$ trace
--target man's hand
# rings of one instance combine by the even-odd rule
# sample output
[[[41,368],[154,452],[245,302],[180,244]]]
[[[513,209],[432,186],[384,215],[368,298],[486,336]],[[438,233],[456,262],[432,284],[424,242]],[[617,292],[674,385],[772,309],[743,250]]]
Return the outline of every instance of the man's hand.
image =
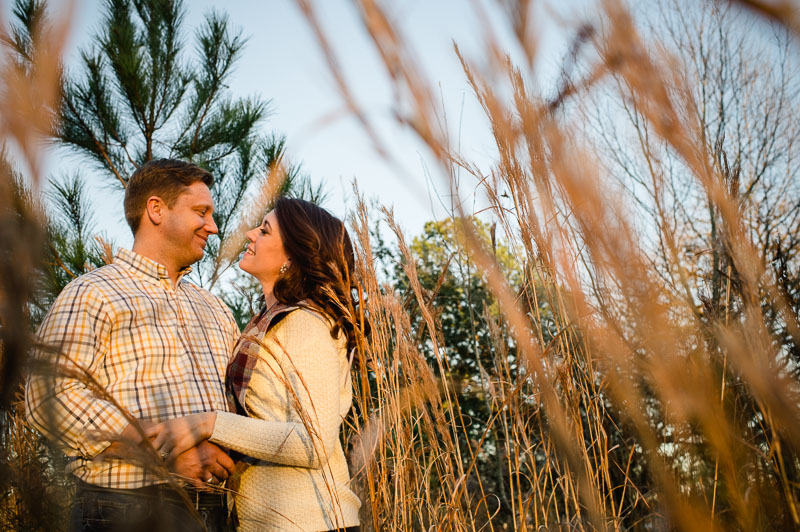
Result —
[[[234,472],[234,462],[222,449],[206,440],[179,455],[170,465],[173,471],[189,480],[192,485],[197,488],[205,487],[209,481],[223,481]]]

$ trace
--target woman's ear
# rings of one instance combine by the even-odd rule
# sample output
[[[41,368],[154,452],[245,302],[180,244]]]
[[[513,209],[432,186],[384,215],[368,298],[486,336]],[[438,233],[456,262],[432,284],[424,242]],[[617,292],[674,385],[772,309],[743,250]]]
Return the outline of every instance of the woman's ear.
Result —
[[[147,200],[145,212],[152,225],[158,225],[162,222],[163,216],[163,210],[165,206],[163,200],[157,196],[152,196]]]

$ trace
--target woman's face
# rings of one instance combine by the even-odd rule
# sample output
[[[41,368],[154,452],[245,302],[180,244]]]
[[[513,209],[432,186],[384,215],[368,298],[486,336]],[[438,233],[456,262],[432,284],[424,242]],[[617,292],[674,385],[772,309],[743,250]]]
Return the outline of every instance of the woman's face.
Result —
[[[246,233],[249,243],[245,252],[240,261],[239,265],[242,270],[252,275],[263,283],[274,283],[280,275],[280,269],[284,264],[288,265],[289,260],[284,249],[276,215],[274,209],[264,217],[262,224]]]

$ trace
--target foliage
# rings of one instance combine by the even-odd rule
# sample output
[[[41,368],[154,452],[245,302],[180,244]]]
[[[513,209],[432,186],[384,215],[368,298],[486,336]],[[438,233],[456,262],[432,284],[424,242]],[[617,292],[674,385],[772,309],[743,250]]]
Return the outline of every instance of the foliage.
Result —
[[[49,207],[46,218],[47,242],[37,295],[31,302],[32,310],[32,323],[38,326],[55,298],[66,285],[78,276],[111,261],[111,246],[98,237],[94,237],[95,225],[91,214],[86,182],[78,173],[58,181],[52,180],[50,190],[46,200]]]
[[[489,122],[497,156],[486,169],[450,147],[432,100],[433,92],[381,4],[365,0],[356,6],[398,96],[396,119],[413,130],[436,157],[444,176],[466,172],[488,199],[490,225],[458,208],[449,219],[431,222],[409,244],[387,210],[382,220],[394,233],[391,244],[381,238],[361,201],[353,221],[359,281],[373,334],[354,353],[354,406],[345,435],[365,530],[771,530],[800,528],[798,391],[800,207],[796,176],[797,77],[791,52],[797,20],[775,8],[768,13],[777,23],[757,45],[749,38],[760,21],[722,4],[657,3],[658,22],[650,24],[618,2],[604,2],[600,17],[580,29],[555,95],[534,90],[538,58],[533,44],[534,12],[526,2],[503,4],[512,41],[524,60],[515,64],[488,32],[484,69],[457,49],[468,81]],[[179,18],[168,3],[116,2],[95,51],[84,55],[85,77],[67,78],[63,101],[80,110],[59,129],[62,143],[80,151],[121,184],[128,168],[166,146],[211,167],[253,161],[245,136],[257,144],[253,118],[259,99],[227,104],[202,92],[218,64],[201,66],[193,78],[178,59]],[[100,257],[82,201],[80,178],[65,178],[49,200],[63,209],[50,217],[51,236],[66,228],[63,244],[51,238],[64,266],[49,264],[56,275],[90,266]],[[199,57],[214,55],[201,35],[232,61],[241,42],[213,15],[201,31]],[[240,321],[247,319],[258,287],[243,277],[222,293]],[[42,457],[26,471],[8,467],[15,452],[5,440],[5,470],[50,480],[47,459]],[[214,144],[207,141],[236,115],[251,133]],[[343,94],[380,150],[382,142],[340,75]],[[14,227],[37,229],[28,206],[16,192]],[[311,3],[298,0],[324,48],[329,44]],[[37,56],[21,30],[13,39],[24,64]],[[13,271],[2,287],[23,283],[16,301],[31,302],[25,278]],[[278,141],[257,164],[273,167],[283,149]],[[7,232],[0,232],[1,242],[38,264]],[[16,314],[3,310],[4,343],[11,324],[28,324]],[[26,2],[17,10],[32,28],[38,12]],[[162,44],[152,39],[151,25],[167,36]],[[26,483],[18,481],[4,493],[18,493]],[[106,92],[122,103],[112,111]],[[201,100],[212,101],[204,119]],[[24,446],[35,457],[39,446]]]
[[[356,458],[365,445],[373,451],[359,461],[366,518],[377,529],[605,529],[765,530],[797,528],[798,410],[795,354],[799,324],[794,271],[790,252],[775,253],[767,241],[795,248],[798,216],[795,170],[796,75],[787,44],[794,19],[786,14],[787,29],[770,27],[757,48],[747,37],[760,22],[718,2],[699,7],[680,2],[659,2],[661,21],[645,28],[620,2],[604,2],[600,21],[581,27],[556,94],[546,96],[534,88],[537,62],[532,36],[533,10],[523,3],[508,3],[508,25],[525,60],[514,63],[493,40],[482,58],[469,59],[456,49],[473,92],[486,114],[497,149],[495,162],[486,169],[452,148],[440,127],[432,90],[385,10],[375,2],[359,3],[365,27],[395,86],[399,124],[409,125],[437,158],[442,175],[452,179],[454,167],[471,175],[490,202],[492,217],[524,275],[522,291],[468,213],[458,209],[446,234],[458,232],[455,248],[475,262],[479,280],[499,314],[483,313],[481,331],[492,331],[489,349],[461,328],[448,339],[448,323],[462,319],[480,292],[463,274],[453,300],[444,299],[453,248],[428,225],[424,238],[405,249],[403,235],[395,230],[401,257],[393,282],[406,288],[402,302],[392,297],[391,286],[374,286],[371,245],[359,224],[374,336],[361,369],[360,408],[366,423],[353,438]],[[312,5],[301,2],[313,27],[325,37]],[[465,403],[481,393],[491,399],[484,409]],[[461,386],[460,363],[472,388]]]
[[[211,12],[195,32],[193,54],[183,23],[185,7],[181,0],[106,0],[103,21],[90,47],[82,51],[79,66],[63,73],[61,108],[55,137],[61,146],[94,164],[90,183],[85,176],[71,178],[73,184],[86,181],[88,187],[109,186],[123,189],[133,171],[148,160],[165,157],[191,161],[211,171],[217,177],[211,191],[215,204],[214,218],[219,230],[218,238],[209,241],[204,259],[195,267],[194,280],[213,289],[237,257],[222,252],[220,241],[242,239],[237,229],[251,203],[258,201],[269,177],[282,182],[274,194],[287,193],[319,200],[325,197],[321,185],[314,187],[300,168],[285,161],[285,139],[280,135],[262,133],[261,125],[269,115],[269,102],[259,97],[233,98],[229,86],[232,73],[246,41],[241,32],[232,28],[226,15]],[[35,0],[17,0],[16,8],[15,42],[23,59],[36,24],[46,16],[46,3]],[[67,205],[72,199],[86,200],[86,186],[80,185],[81,197],[69,198],[55,181],[56,205],[76,214],[82,207],[77,204]],[[49,278],[53,298],[70,276],[58,275]],[[85,248],[86,235],[72,244]],[[77,256],[85,251],[75,248],[65,252]]]

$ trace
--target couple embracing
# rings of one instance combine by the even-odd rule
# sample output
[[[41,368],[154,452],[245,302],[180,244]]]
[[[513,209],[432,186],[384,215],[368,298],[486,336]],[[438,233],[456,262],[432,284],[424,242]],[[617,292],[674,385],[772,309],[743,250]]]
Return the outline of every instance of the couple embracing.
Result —
[[[124,200],[125,217],[134,234],[133,250],[120,249],[112,263],[77,278],[62,291],[40,327],[38,357],[64,370],[53,376],[31,375],[26,388],[27,417],[35,427],[60,444],[70,458],[68,470],[78,478],[70,519],[71,531],[115,531],[230,530],[227,493],[217,487],[236,471],[235,498],[239,530],[357,530],[360,501],[350,488],[348,468],[338,433],[352,402],[349,358],[362,330],[357,322],[352,287],[354,253],[344,224],[324,210],[303,200],[280,198],[258,226],[247,233],[248,246],[238,265],[262,284],[265,305],[241,334],[228,308],[216,296],[184,280],[192,264],[202,258],[207,238],[218,231],[213,219],[212,174],[192,163],[163,159],[143,164],[129,179]],[[165,466],[187,483],[182,494],[142,462],[152,445]]]

